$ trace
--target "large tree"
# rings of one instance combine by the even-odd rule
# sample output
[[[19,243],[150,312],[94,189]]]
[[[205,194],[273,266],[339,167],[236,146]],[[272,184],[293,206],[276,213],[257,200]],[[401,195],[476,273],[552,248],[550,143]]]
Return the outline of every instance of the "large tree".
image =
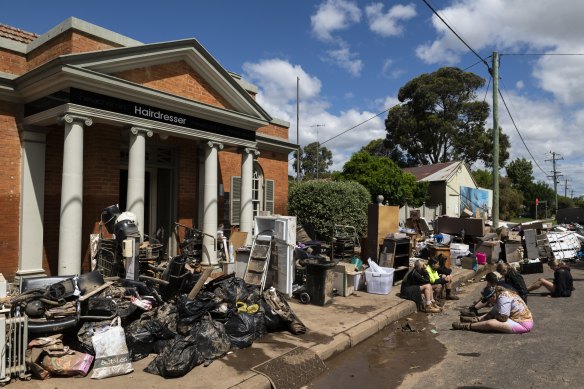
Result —
[[[374,156],[380,156],[387,157],[394,161],[400,168],[416,166],[416,161],[415,161],[398,149],[389,147],[387,142],[383,139],[374,139],[360,149],[359,151],[362,151]]]
[[[420,183],[416,182],[416,178],[412,175],[401,170],[391,159],[381,156],[374,156],[363,151],[354,154],[348,162],[346,162],[340,175],[340,179],[346,181],[354,181],[358,182],[368,189],[372,197],[373,202],[378,195],[383,195],[388,204],[401,206],[407,204],[414,206],[420,206],[426,200],[428,187],[426,182]]]
[[[475,74],[451,67],[444,67],[432,73],[421,75],[409,81],[399,90],[398,99],[402,103],[390,109],[385,123],[387,132],[385,145],[395,154],[402,154],[404,160],[412,160],[419,165],[431,164],[456,160],[462,160],[471,165],[480,159],[488,166],[492,166],[493,137],[490,129],[485,128],[486,120],[489,114],[488,102],[477,100],[476,90],[484,86],[485,80]],[[504,165],[508,156],[509,138],[499,130],[500,165]]]
[[[511,181],[513,187],[525,193],[528,191],[533,182],[533,167],[531,162],[523,158],[511,161],[506,167],[507,175]]]
[[[332,152],[327,148],[323,146],[319,146],[319,143],[314,142],[307,145],[303,148],[301,148],[300,166],[301,174],[305,179],[326,178],[330,177],[330,173],[329,169],[333,162],[332,159]],[[294,171],[297,171],[297,163],[298,153],[294,151]]]

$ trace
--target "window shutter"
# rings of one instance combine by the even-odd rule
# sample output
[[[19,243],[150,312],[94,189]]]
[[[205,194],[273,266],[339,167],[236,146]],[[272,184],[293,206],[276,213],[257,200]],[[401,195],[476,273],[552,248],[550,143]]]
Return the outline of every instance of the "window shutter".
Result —
[[[264,203],[264,209],[267,211],[271,211],[269,212],[273,215],[274,213],[274,193],[275,185],[274,180],[265,180]]]
[[[230,225],[239,225],[240,221],[241,205],[241,177],[237,176],[232,176],[231,179],[230,209]]]

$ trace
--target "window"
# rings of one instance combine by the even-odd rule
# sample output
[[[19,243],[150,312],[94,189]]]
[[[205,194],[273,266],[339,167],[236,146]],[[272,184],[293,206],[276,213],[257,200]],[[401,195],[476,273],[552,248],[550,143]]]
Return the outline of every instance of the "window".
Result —
[[[274,189],[275,185],[274,180],[268,180],[264,179],[263,172],[260,165],[254,162],[252,177],[252,195],[253,217],[259,216],[260,211],[268,211],[273,214],[274,212]],[[241,177],[237,176],[231,176],[231,183],[230,206],[230,225],[239,225],[240,221],[241,203]]]

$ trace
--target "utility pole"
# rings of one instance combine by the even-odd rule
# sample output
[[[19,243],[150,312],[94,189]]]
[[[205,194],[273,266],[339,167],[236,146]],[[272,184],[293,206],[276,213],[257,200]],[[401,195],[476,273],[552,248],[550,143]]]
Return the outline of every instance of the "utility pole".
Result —
[[[498,52],[493,52],[492,59],[492,67],[493,89],[493,218],[493,227],[498,229],[499,221],[499,123],[498,100],[498,75],[499,57]]]
[[[297,77],[297,103],[296,107],[297,121],[297,176],[296,178],[297,182],[300,182],[300,151],[299,130],[299,77]]]
[[[566,177],[565,182],[564,187],[565,185],[564,193],[565,191],[564,197],[568,198],[566,197],[568,197],[567,194],[568,184],[568,180]]]
[[[312,127],[316,127],[317,137],[317,141],[316,160],[316,178],[318,181],[319,177],[319,156],[320,152],[319,141],[319,132],[318,128],[320,127],[324,127],[326,125],[324,124],[317,124],[315,125],[310,126]]]
[[[552,161],[553,165],[552,176],[548,176],[549,178],[553,178],[554,185],[555,199],[555,212],[557,216],[558,207],[557,186],[558,182],[559,184],[558,178],[562,176],[559,171],[556,170],[556,161],[559,160],[563,160],[562,156],[558,158],[558,154],[554,152],[551,152],[552,156],[551,162]],[[546,160],[546,161],[550,161],[551,160]]]

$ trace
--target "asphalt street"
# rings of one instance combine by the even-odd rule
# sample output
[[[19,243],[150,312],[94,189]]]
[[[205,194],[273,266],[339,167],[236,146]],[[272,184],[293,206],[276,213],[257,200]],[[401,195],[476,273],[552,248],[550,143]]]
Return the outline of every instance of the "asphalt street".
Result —
[[[485,282],[469,283],[460,290],[461,301],[448,302],[444,313],[429,315],[419,313],[395,323],[350,351],[327,362],[329,371],[314,382],[310,388],[324,388],[334,384],[339,387],[428,388],[584,388],[583,350],[584,338],[581,334],[584,317],[581,300],[584,295],[584,263],[571,264],[575,290],[570,298],[552,298],[542,289],[532,293],[528,298],[529,307],[534,316],[535,326],[531,333],[521,335],[459,331],[451,331],[451,323],[459,319],[459,311],[477,299]],[[539,277],[553,278],[553,272],[544,264],[544,274],[523,275],[528,286]],[[412,323],[415,332],[404,330],[407,322]]]

